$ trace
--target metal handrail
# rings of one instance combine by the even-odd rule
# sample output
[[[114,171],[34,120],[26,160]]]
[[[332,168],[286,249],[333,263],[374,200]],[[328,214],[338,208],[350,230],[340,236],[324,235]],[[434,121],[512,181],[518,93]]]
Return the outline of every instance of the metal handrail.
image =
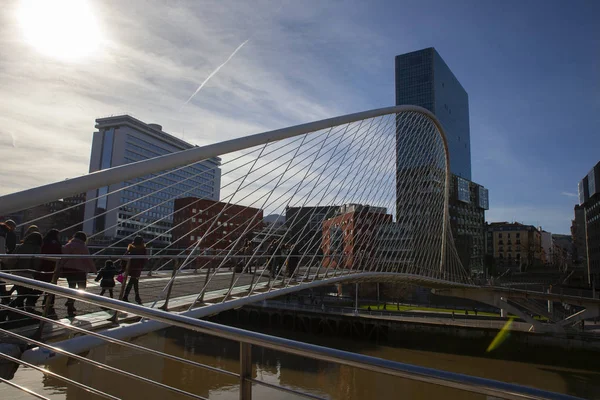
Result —
[[[138,345],[134,343],[125,341],[118,339],[92,331],[87,330],[61,321],[52,319],[28,312],[23,310],[15,309],[6,305],[0,304],[0,310],[10,310],[25,316],[37,319],[46,323],[58,325],[69,330],[88,335],[97,337],[109,343],[116,344],[142,352],[190,365],[190,366],[202,368],[214,372],[234,377],[239,379],[239,374],[234,372],[196,362],[192,360],[180,357],[174,355]]]
[[[179,394],[198,399],[204,400],[205,398],[183,390],[175,388],[165,384],[122,370],[76,354],[70,353],[54,346],[41,342],[7,330],[0,327],[0,332],[22,341],[37,345],[39,347],[44,347],[57,353],[71,357],[81,362],[90,364],[101,369],[120,374],[129,378],[141,381]]]
[[[349,352],[272,336],[192,318],[132,304],[88,293],[66,288],[0,272],[0,279],[27,287],[77,299],[81,301],[101,306],[107,306],[116,310],[130,313],[170,325],[239,342],[244,345],[254,345],[274,350],[380,373],[455,389],[509,399],[575,399],[576,397],[498,381],[396,362]],[[244,374],[240,375],[244,384]]]
[[[59,380],[63,381],[88,392],[108,399],[120,400],[116,397],[81,383],[65,377],[59,374],[53,372],[45,368],[40,367],[3,353],[0,353],[0,357],[4,358],[17,364],[21,364],[28,367],[43,373]]]

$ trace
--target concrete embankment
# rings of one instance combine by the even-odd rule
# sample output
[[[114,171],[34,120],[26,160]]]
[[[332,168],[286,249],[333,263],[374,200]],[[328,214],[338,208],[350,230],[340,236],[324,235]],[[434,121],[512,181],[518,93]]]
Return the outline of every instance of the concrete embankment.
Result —
[[[497,319],[487,318],[478,321],[474,319],[460,318],[453,320],[444,316],[437,319],[433,314],[423,317],[370,317],[319,312],[307,310],[290,310],[267,306],[251,305],[236,310],[232,310],[210,317],[213,321],[239,326],[267,333],[279,335],[283,332],[333,337],[349,337],[357,340],[370,341],[400,347],[430,351],[539,363],[566,366],[581,366],[588,362],[596,363],[600,352],[600,336],[575,334],[551,334],[512,330],[503,337],[503,342],[493,351],[487,352],[488,347],[497,336],[505,322]],[[467,326],[465,320],[472,325]]]

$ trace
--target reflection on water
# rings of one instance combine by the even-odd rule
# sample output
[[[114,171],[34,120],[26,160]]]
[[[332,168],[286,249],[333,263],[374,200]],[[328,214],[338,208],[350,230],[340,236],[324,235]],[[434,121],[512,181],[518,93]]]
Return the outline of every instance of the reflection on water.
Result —
[[[443,398],[448,399],[481,399],[485,397],[477,395],[318,361],[255,347],[253,351],[253,376],[261,380],[335,399],[382,399],[396,397],[401,393],[404,398],[419,399]],[[452,354],[431,352],[379,345],[371,343],[294,334],[293,338],[387,359],[518,383],[589,398],[600,398],[600,373],[581,370],[482,358]],[[114,345],[108,345],[90,351],[87,357],[192,393],[213,399],[238,399],[238,380],[232,377]],[[135,339],[135,343],[229,371],[239,372],[239,344],[174,328]],[[184,396],[78,362],[58,360],[49,366],[52,371],[121,398],[149,399],[184,399]],[[13,381],[28,387],[52,399],[86,399],[94,396],[54,378],[44,377],[36,371],[20,368]],[[253,391],[255,399],[295,399],[300,397],[273,389],[255,385]],[[1,388],[8,398],[29,398],[14,389],[5,386]]]

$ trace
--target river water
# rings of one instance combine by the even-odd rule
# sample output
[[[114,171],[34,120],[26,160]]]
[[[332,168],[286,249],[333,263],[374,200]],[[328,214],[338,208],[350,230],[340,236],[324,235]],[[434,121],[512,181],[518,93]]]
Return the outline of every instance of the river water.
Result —
[[[279,331],[274,333],[291,338],[392,360],[522,384],[583,397],[600,399],[600,361],[595,365],[583,365],[579,368],[558,366],[558,362],[549,365],[489,358],[445,352],[423,350],[394,345],[310,335]],[[379,399],[396,398],[419,399],[485,399],[483,396],[369,372],[253,347],[253,376],[264,381],[302,390],[317,395],[334,399]],[[239,399],[238,379],[181,363],[142,353],[116,345],[108,345],[89,351],[87,357],[211,399]],[[236,372],[239,367],[239,344],[174,328],[134,339],[135,343],[202,363]],[[47,366],[52,371],[121,398],[150,400],[183,399],[188,397],[92,367],[76,361],[61,359]],[[99,398],[75,387],[27,368],[20,368],[12,381],[51,399],[78,399]],[[255,384],[253,391],[254,399],[297,399],[304,398]],[[0,383],[0,398],[13,399],[28,399],[32,397]],[[555,354],[558,359],[569,355],[563,352]]]

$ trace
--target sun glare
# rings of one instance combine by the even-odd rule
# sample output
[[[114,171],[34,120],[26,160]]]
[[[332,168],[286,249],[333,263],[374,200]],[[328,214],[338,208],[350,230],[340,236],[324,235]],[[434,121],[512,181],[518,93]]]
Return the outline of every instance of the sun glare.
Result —
[[[26,40],[30,44],[42,53],[48,56],[67,61],[71,61],[84,58],[98,49],[102,36],[95,16],[88,2],[84,0],[22,0],[18,12],[18,18]]]

